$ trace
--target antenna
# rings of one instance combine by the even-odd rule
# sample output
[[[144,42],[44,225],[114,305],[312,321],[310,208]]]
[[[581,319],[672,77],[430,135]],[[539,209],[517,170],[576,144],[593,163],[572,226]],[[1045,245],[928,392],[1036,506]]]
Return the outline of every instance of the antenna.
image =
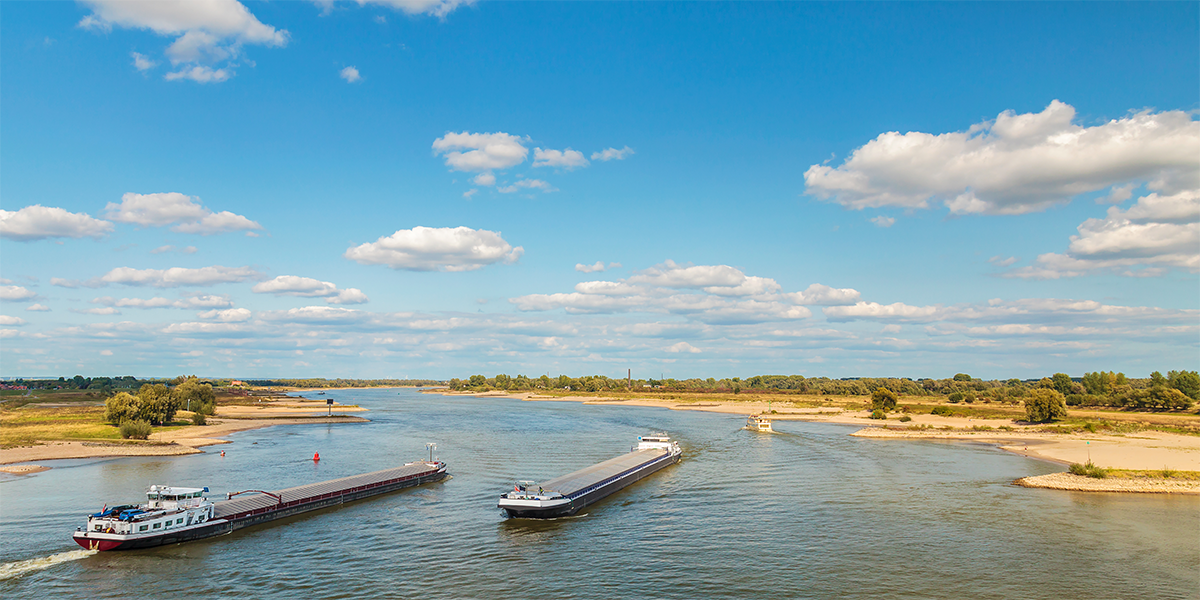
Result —
[[[433,462],[433,450],[436,449],[436,443],[426,443],[426,446],[429,451],[429,462]]]

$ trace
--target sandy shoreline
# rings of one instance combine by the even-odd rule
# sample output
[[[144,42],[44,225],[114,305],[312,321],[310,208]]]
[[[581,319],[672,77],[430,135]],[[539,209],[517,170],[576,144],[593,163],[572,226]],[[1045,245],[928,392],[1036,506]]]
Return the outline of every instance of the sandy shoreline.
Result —
[[[280,425],[343,423],[369,422],[362,417],[342,415],[326,416],[326,404],[309,402],[275,402],[262,404],[223,406],[219,408],[219,416],[209,417],[209,425],[194,426],[152,434],[147,442],[115,440],[109,441],[49,441],[35,445],[0,449],[0,467],[0,471],[21,476],[43,471],[49,468],[43,465],[13,464],[52,460],[136,456],[174,456],[201,453],[200,448],[211,445],[231,443],[221,437],[232,433]],[[366,411],[359,407],[348,407],[334,404],[334,408],[340,413]]]
[[[1200,436],[1179,435],[1155,431],[1143,431],[1125,435],[1097,433],[1075,434],[1046,433],[1035,430],[1036,426],[1023,426],[1009,421],[913,414],[910,422],[900,423],[893,418],[884,422],[868,419],[866,411],[847,411],[837,408],[798,408],[784,407],[785,402],[770,402],[775,413],[768,416],[775,421],[797,420],[851,425],[862,428],[849,435],[864,438],[882,440],[901,439],[985,443],[1012,453],[1065,465],[1090,461],[1101,467],[1130,470],[1153,470],[1200,471]],[[745,415],[768,412],[767,402],[727,402],[717,401],[694,403],[646,398],[621,399],[593,396],[542,396],[530,393],[507,394],[503,392],[489,392],[482,394],[440,392],[449,395],[505,396],[528,401],[561,401],[593,404],[649,407]],[[1166,480],[1109,478],[1095,479],[1059,473],[1069,478],[1023,478],[1019,486],[1086,491],[1200,493],[1200,482],[1192,480]],[[1002,425],[1012,430],[998,430]]]

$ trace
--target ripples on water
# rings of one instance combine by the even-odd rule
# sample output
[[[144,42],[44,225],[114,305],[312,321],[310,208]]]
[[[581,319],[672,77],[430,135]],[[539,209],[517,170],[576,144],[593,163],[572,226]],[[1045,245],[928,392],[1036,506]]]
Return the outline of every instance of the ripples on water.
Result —
[[[1088,495],[1013,487],[1013,478],[1058,470],[1053,466],[975,445],[851,438],[845,426],[777,421],[775,436],[741,430],[743,417],[656,409],[421,395],[409,390],[347,390],[328,394],[372,409],[367,424],[284,426],[234,434],[223,458],[215,451],[188,457],[63,461],[49,472],[0,483],[0,576],[0,595],[6,598],[90,598],[239,596],[257,598],[632,598],[1195,598],[1200,587],[1200,500],[1195,497]],[[101,505],[135,500],[149,482],[209,486],[215,495],[246,488],[275,489],[380,469],[421,457],[426,441],[435,441],[453,476],[447,481],[198,542],[134,552],[89,554],[74,549],[69,534]],[[505,520],[495,498],[517,479],[547,479],[626,452],[638,434],[666,429],[685,446],[684,461],[589,508],[586,515],[550,521]]]

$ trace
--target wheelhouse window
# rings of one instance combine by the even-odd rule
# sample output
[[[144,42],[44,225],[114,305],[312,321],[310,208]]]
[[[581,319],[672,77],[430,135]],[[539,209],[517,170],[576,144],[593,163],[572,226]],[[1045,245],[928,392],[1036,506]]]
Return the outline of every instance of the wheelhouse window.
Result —
[[[142,525],[139,527],[139,531],[145,531],[148,529],[148,525]]]

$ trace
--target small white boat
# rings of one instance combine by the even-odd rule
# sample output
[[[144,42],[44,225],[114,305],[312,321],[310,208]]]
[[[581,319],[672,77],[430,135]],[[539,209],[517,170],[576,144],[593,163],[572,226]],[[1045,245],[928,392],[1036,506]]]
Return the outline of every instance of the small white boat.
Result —
[[[746,428],[755,431],[773,433],[772,422],[770,418],[759,416],[761,415],[750,415],[747,419]]]

